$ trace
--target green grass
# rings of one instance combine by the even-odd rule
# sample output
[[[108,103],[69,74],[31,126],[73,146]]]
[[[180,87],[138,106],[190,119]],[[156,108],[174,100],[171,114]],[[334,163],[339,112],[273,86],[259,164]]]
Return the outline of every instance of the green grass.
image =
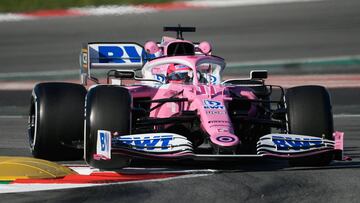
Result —
[[[93,6],[106,5],[132,4],[149,3],[155,3],[168,2],[173,0],[0,0],[0,12],[25,12],[43,9],[63,9],[73,7]]]

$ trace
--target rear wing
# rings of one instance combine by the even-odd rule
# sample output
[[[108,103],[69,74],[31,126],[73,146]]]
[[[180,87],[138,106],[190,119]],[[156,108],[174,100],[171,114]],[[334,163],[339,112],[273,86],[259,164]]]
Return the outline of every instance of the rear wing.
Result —
[[[80,55],[80,65],[81,83],[86,86],[88,80],[97,81],[97,78],[94,78],[91,73],[93,70],[100,69],[106,69],[110,70],[117,69],[134,69],[141,68],[146,61],[154,57],[153,55],[147,54],[142,46],[136,43],[130,42],[125,42],[115,43],[107,42],[103,43],[95,42],[91,42],[83,45]]]

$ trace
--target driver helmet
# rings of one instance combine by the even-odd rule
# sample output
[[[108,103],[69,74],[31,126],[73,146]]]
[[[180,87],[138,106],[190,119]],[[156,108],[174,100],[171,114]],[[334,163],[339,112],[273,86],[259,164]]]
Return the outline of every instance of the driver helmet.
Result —
[[[167,70],[167,81],[171,83],[182,83],[191,82],[191,81],[193,77],[191,68],[185,65],[179,64],[170,64]]]

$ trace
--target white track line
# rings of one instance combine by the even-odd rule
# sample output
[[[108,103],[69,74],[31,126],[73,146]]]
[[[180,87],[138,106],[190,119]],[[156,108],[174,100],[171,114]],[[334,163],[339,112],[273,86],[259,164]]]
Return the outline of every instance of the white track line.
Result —
[[[35,18],[28,16],[26,16],[22,14],[6,13],[0,13],[0,22],[14,21],[18,21],[27,20],[35,19]]]
[[[90,187],[97,186],[94,184],[1,184],[0,187],[0,194],[4,193],[8,193],[27,192],[42,191],[51,190],[66,189],[77,188],[86,187]]]
[[[179,173],[188,174],[211,174],[216,172],[219,170],[209,169],[194,169],[184,170],[180,169],[162,168],[145,168],[131,167],[127,167],[116,172],[118,172],[126,174],[175,174]],[[99,169],[93,168],[90,167],[86,165],[80,166],[74,166],[66,164],[62,164],[68,167],[77,172],[78,174],[83,175],[89,175],[94,172],[99,172]]]
[[[247,6],[262,5],[275,4],[292,3],[307,2],[311,2],[324,1],[322,0],[221,0],[195,0],[197,1],[192,1],[185,3],[188,5],[194,6],[213,7],[223,7],[242,6]]]
[[[90,6],[92,7],[74,8],[68,10],[70,11],[77,12],[83,15],[91,15],[95,16],[110,15],[118,15],[137,14],[148,13],[152,12],[156,12],[156,9],[139,6],[98,6],[100,7]]]
[[[21,115],[0,115],[0,119],[27,119],[28,117],[29,116]]]
[[[0,22],[30,20],[52,17],[79,16],[93,16],[114,15],[118,15],[139,14],[157,12],[168,9],[166,7],[164,8],[157,7],[156,5],[152,7],[150,3],[149,5],[115,5],[99,6],[97,7],[93,6],[77,8],[71,8],[65,11],[69,14],[58,15],[60,14],[49,14],[42,16],[36,15],[36,12],[27,14],[21,13],[0,13]],[[179,9],[182,9],[182,5],[186,6],[183,8],[209,8],[222,7],[245,6],[265,5],[272,4],[294,3],[303,2],[310,2],[325,1],[323,0],[225,0],[195,0],[193,1],[182,1],[174,2],[174,8],[176,8],[176,3],[178,3]]]
[[[360,114],[336,114],[332,116],[335,118],[360,118]]]
[[[120,182],[112,183],[87,184],[23,184],[19,183],[11,184],[0,184],[0,194],[3,193],[7,193],[28,192],[41,191],[54,190],[65,189],[78,188],[89,187],[100,186],[117,185],[130,184],[141,183],[158,182],[169,181],[179,179],[195,178],[200,177],[212,175],[213,174],[188,174],[190,175],[185,175],[179,176],[160,179],[147,180],[131,181]]]

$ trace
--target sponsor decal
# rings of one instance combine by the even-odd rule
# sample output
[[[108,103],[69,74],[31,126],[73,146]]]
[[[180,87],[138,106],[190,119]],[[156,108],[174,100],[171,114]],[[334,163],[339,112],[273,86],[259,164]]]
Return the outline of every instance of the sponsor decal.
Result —
[[[328,151],[334,149],[335,141],[321,138],[304,135],[288,134],[269,134],[261,137],[257,144],[257,154],[268,154],[276,156],[282,156],[286,158],[293,155],[296,156],[311,156],[315,153],[322,153],[322,151]]]
[[[234,142],[235,140],[235,138],[228,136],[219,136],[215,139],[220,142],[227,143]]]
[[[224,111],[206,111],[206,114],[225,114],[228,112]]]
[[[229,132],[229,129],[225,128],[220,128],[216,130],[220,133],[225,132]]]
[[[156,136],[136,137],[121,137],[115,140],[120,144],[123,144],[128,146],[132,146],[136,149],[156,150],[154,149],[159,148],[163,150],[167,150],[170,146],[170,141],[174,139],[172,135],[163,135],[161,136]]]
[[[114,136],[111,141],[111,147],[115,150],[123,148],[132,149],[140,151],[156,153],[162,153],[187,152],[192,152],[192,143],[185,137],[177,134],[167,133],[144,133],[146,134],[141,134],[125,135],[116,137]]]
[[[81,61],[83,65],[84,68],[87,64],[88,60],[88,56],[87,49],[83,49],[81,55]]]
[[[84,52],[82,55],[82,60],[83,64],[87,64],[87,59],[88,61],[87,57],[88,59],[87,53]]]
[[[99,46],[98,48],[99,58],[99,62],[102,63],[110,63],[108,62],[117,63],[125,63],[127,62],[121,58],[126,57],[125,52],[127,55],[131,63],[137,63],[141,62],[141,57],[134,46],[122,46],[124,47],[118,46]]]
[[[212,84],[216,84],[217,80],[217,79],[214,75],[210,75],[210,83]]]
[[[81,52],[79,60],[80,60],[80,64],[82,68],[81,71],[81,73],[85,73],[83,72],[87,71],[88,65],[88,56],[87,49],[83,48]]]
[[[214,121],[209,121],[209,123],[231,123],[229,121],[221,120],[212,120]]]
[[[188,66],[181,64],[179,65],[175,65],[176,70],[177,69],[188,68]]]
[[[221,102],[212,100],[204,100],[204,108],[207,109],[218,109],[222,110],[226,108],[224,106]]]
[[[102,130],[98,130],[97,139],[97,154],[95,154],[99,157],[102,157],[102,159],[111,159],[111,132],[109,131]]]
[[[128,64],[126,63],[135,64],[141,64],[148,59],[155,58],[155,55],[147,54],[144,49],[140,46],[136,44],[93,44],[89,45],[90,55],[91,62],[100,63],[111,63]]]
[[[272,136],[272,141],[276,146],[278,150],[282,150],[286,151],[291,149],[293,150],[297,150],[314,148],[319,148],[321,147],[323,142],[321,138],[302,138],[298,137],[294,138],[282,136]]]
[[[160,74],[156,74],[155,76],[154,74],[154,79],[159,81],[165,83],[166,79],[166,77],[165,76]]]

